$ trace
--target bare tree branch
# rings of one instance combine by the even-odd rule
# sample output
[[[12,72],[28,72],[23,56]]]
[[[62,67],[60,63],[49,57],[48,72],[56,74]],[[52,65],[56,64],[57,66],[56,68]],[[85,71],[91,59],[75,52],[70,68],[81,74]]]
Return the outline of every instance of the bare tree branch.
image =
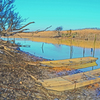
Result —
[[[33,33],[36,33],[43,32],[52,27],[52,25],[48,27],[43,30],[39,31],[38,30]]]
[[[29,22],[29,23],[25,25],[18,29],[12,29],[15,30],[20,30],[29,25],[29,24],[36,23],[34,22]]]
[[[15,34],[17,35],[21,38],[22,38],[19,34]]]
[[[16,32],[11,32],[10,34],[10,32],[7,34],[5,35],[10,36],[17,34],[17,33],[21,33],[26,30],[30,30],[28,29],[24,29]]]
[[[34,22],[30,22],[24,25],[25,26],[21,26],[21,23],[25,21],[26,20],[21,18],[23,17],[19,16],[19,13],[15,13],[14,7],[15,7],[13,4],[15,0],[1,0],[0,5],[0,34],[1,36],[5,36],[10,37],[8,36],[14,35],[18,33],[22,33],[24,31],[29,29],[24,29],[25,27],[33,23],[36,23]],[[43,30],[38,31],[40,30],[38,30],[33,33],[36,33],[43,32],[50,28],[51,27],[53,26],[50,26],[46,28]]]
[[[11,20],[11,24],[7,30],[5,31],[8,32],[10,30],[13,24],[12,19]]]

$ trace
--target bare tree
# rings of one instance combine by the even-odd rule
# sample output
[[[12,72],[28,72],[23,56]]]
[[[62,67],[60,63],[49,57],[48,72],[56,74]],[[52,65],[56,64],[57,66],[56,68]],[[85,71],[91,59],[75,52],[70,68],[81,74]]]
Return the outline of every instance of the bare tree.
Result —
[[[30,24],[34,23],[35,22],[30,22],[27,24],[23,26],[20,24],[26,20],[27,19],[22,19],[21,15],[20,17],[18,11],[16,14],[14,7],[15,9],[14,2],[16,0],[0,0],[0,35],[3,36],[7,36],[14,35],[14,34],[23,32],[25,30],[29,30],[27,29],[23,29]]]
[[[55,30],[58,32],[58,36],[61,36],[60,31],[64,30],[63,29],[61,25],[59,28],[58,26]]]

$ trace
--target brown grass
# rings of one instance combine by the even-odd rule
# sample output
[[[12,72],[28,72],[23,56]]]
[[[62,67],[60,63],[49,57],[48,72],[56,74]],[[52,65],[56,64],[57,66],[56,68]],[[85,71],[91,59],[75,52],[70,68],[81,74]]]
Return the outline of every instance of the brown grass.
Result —
[[[58,33],[55,31],[48,31],[42,32],[35,34],[32,35],[32,32],[28,33],[22,33],[18,34],[20,33],[13,35],[15,36],[11,36],[11,38],[13,37],[17,38],[21,38],[17,35],[19,35],[23,38],[28,38],[29,40],[41,42],[51,43],[56,44],[60,44],[71,45],[87,48],[94,48],[94,44],[95,34],[97,35],[96,38],[95,48],[100,48],[100,30],[86,29],[82,30],[72,30],[71,34],[72,32],[72,34],[77,32],[78,36],[76,38],[68,37],[53,38],[51,37],[57,36]],[[66,34],[69,33],[68,29],[67,31],[62,31],[60,32]],[[84,40],[86,39],[88,38],[88,40]],[[71,42],[72,40],[72,44]]]
[[[36,33],[32,32],[26,33],[24,33],[24,32],[20,34],[23,38],[24,37],[28,36],[28,37],[32,36],[32,33],[33,33],[33,36],[37,36],[40,37],[38,36],[43,37],[50,37],[57,36],[58,33],[55,31],[43,31],[45,32],[40,32],[36,34]],[[84,30],[73,30],[71,31],[72,34],[77,32],[80,36],[83,35],[87,36],[89,34],[100,34],[100,30],[86,29],[82,29]],[[61,31],[61,33],[68,34],[66,33],[70,33],[70,31],[68,30],[64,31]],[[19,36],[17,34],[14,36]]]

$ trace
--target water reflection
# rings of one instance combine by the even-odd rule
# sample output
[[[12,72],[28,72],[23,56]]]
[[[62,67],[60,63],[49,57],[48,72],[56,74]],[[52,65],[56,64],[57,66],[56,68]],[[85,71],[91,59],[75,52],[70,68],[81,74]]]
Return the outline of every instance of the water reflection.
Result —
[[[61,48],[61,45],[57,44],[52,44],[59,49]]]
[[[93,58],[95,54],[95,49],[94,47],[93,54]]]
[[[83,48],[83,58],[85,55],[85,48]]]
[[[72,59],[73,53],[73,46],[70,46],[70,59]]]
[[[44,48],[44,43],[42,43],[42,53],[44,53],[44,51],[43,46]]]

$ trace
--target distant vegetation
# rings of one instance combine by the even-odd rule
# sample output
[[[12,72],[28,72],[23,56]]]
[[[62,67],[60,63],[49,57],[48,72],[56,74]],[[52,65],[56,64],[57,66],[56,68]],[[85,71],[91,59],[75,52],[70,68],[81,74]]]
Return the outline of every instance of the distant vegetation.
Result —
[[[95,28],[88,28],[76,29],[72,29],[75,30],[79,30],[90,29],[96,30],[100,30],[100,28],[93,27]]]
[[[63,27],[61,25],[59,28],[58,26],[55,30],[58,32],[58,36],[61,37],[61,32],[59,32],[63,30]]]

